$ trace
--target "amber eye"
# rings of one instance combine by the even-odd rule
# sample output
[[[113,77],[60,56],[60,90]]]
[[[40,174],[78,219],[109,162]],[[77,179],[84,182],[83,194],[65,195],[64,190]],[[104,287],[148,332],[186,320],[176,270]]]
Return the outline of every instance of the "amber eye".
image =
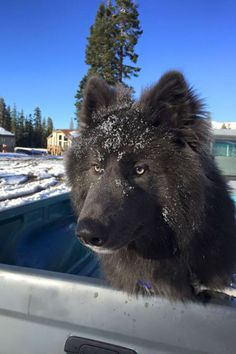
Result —
[[[94,165],[93,168],[94,166],[94,171],[98,174],[102,174],[104,172],[104,168],[103,168],[98,165]]]
[[[136,175],[139,175],[140,176],[144,174],[145,172],[145,168],[141,166],[137,166],[136,168],[135,166],[135,171]]]

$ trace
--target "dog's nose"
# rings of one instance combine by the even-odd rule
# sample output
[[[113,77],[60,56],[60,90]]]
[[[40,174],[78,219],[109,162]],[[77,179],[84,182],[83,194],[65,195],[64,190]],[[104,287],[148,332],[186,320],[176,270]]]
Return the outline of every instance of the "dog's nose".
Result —
[[[78,236],[84,244],[92,246],[101,247],[106,243],[107,239],[105,228],[100,224],[92,220],[82,220],[78,222],[77,229],[77,234]]]
[[[83,241],[82,242],[88,245],[100,247],[105,243],[105,240],[100,237],[96,236],[90,231],[86,229],[82,229],[84,230],[80,230],[78,233],[79,238]]]

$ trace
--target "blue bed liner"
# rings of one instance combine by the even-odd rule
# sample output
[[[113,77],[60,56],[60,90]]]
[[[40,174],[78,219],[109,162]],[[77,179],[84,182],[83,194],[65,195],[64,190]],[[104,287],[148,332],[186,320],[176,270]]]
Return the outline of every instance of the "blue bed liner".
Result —
[[[81,244],[75,234],[76,220],[71,207],[69,193],[64,194],[18,207],[6,210],[0,213],[0,263],[19,266],[79,275],[103,278],[99,262],[95,254]],[[236,194],[232,197],[236,204]]]
[[[81,244],[75,234],[75,230],[76,220],[70,204],[69,194],[67,193],[62,195],[35,202],[30,204],[6,210],[0,213],[0,263],[60,272],[93,277],[102,277],[98,260],[95,255]]]

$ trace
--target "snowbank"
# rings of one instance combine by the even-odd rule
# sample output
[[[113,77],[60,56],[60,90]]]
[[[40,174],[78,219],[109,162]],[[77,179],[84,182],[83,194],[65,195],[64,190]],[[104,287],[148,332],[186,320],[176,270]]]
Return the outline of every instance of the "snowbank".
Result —
[[[22,154],[0,154],[0,211],[10,207],[17,206],[68,192],[69,188],[66,184],[63,159],[58,159],[43,157],[34,157]]]

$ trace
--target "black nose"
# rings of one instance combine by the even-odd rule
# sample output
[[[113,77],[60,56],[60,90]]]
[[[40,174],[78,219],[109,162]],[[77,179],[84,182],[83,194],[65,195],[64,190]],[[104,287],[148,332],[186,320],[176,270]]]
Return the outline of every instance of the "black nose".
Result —
[[[91,246],[102,247],[106,243],[107,239],[105,227],[99,223],[93,220],[87,219],[83,220],[80,220],[77,225],[77,234],[81,241],[86,244]]]

